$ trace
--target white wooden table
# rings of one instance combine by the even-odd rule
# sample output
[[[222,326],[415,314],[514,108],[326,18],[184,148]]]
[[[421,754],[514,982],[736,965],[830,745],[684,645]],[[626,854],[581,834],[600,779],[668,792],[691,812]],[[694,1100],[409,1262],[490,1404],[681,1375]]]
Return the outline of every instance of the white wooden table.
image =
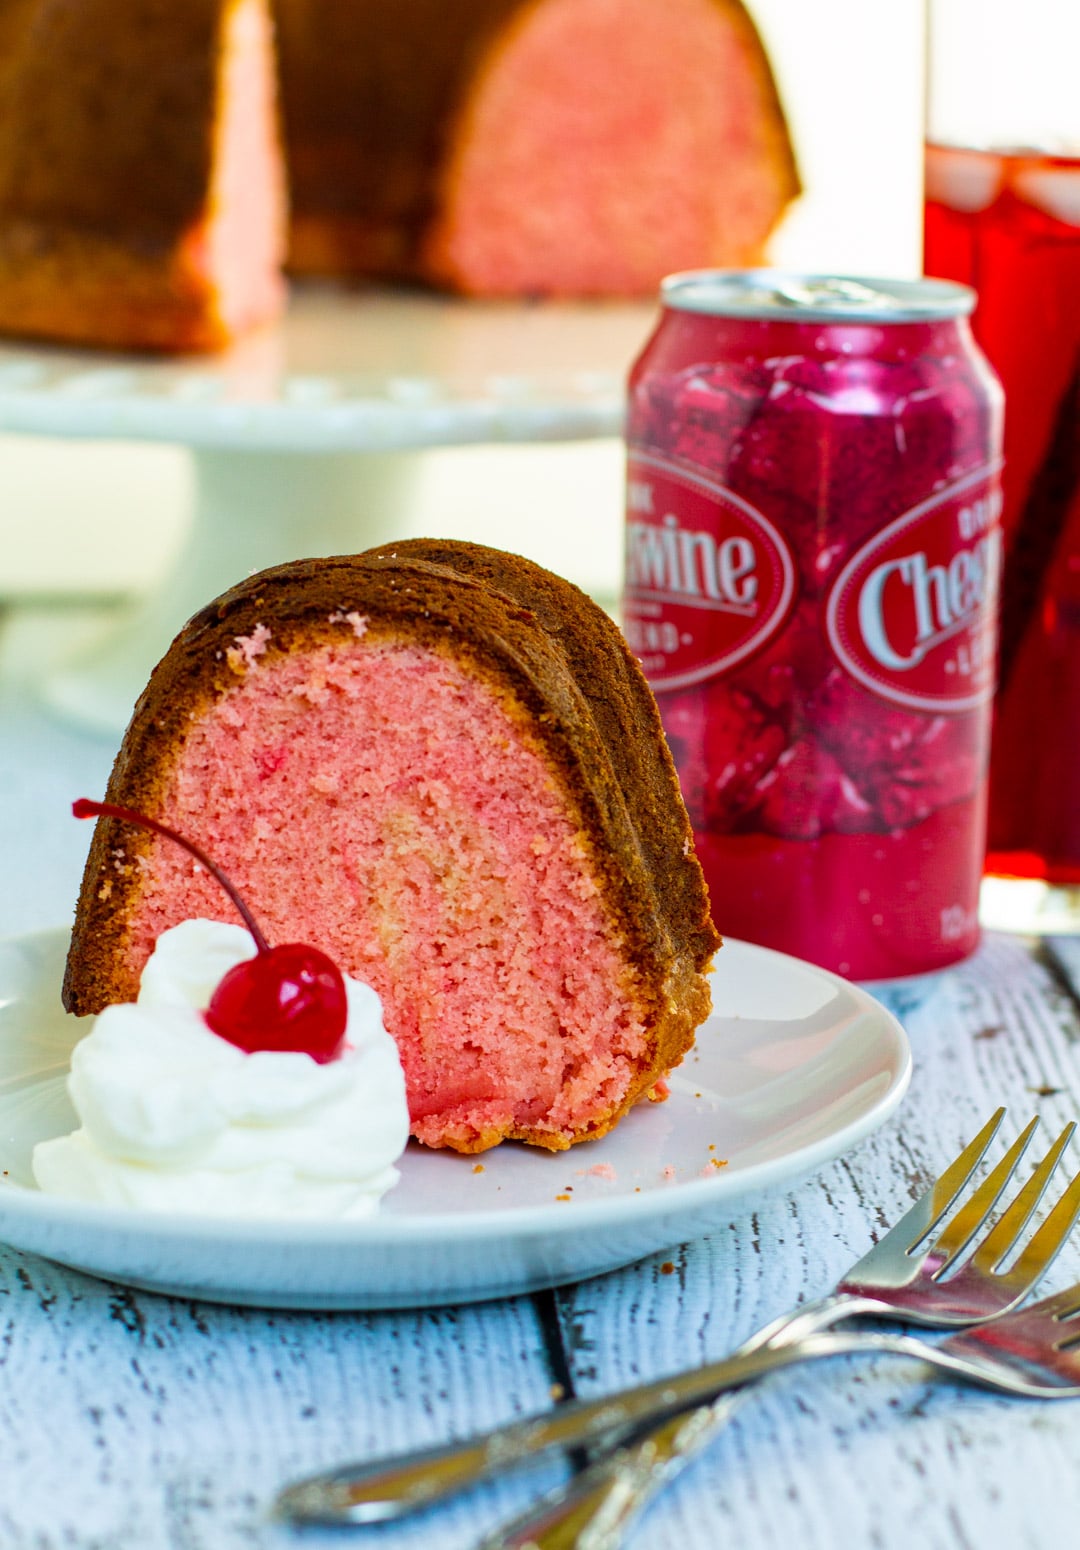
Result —
[[[1010,1127],[1037,1111],[1051,1132],[1080,1111],[1080,946],[994,937],[969,964],[941,976],[926,999],[893,998],[914,1047],[916,1075],[900,1114],[872,1139],[794,1191],[732,1221],[727,1230],[595,1282],[507,1302],[426,1312],[316,1315],[238,1310],[126,1291],[0,1247],[0,1550],[331,1550],[348,1546],[466,1548],[551,1474],[485,1491],[402,1529],[293,1534],[268,1520],[267,1505],[283,1481],[333,1462],[451,1438],[549,1405],[552,1388],[587,1397],[725,1352],[799,1299],[819,1294],[894,1220],[999,1102],[1010,1105]],[[633,1550],[832,1550],[845,1546],[898,1550],[1052,1550],[1080,1543],[1080,1403],[1019,1402],[933,1384],[922,1368],[885,1359],[840,1362],[778,1377],[752,1397],[724,1436],[639,1525]],[[50,722],[12,684],[0,685],[0,935],[68,921],[88,837],[82,826],[58,821],[73,796],[103,790],[112,750]],[[1047,1291],[1080,1279],[1080,1231],[1047,1278]]]

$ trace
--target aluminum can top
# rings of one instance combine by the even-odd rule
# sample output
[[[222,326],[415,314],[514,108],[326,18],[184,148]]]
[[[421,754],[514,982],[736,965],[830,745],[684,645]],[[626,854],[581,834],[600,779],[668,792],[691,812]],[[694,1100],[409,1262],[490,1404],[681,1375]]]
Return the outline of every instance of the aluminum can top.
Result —
[[[709,270],[679,272],[668,277],[661,283],[661,299],[665,308],[717,317],[733,317],[773,321],[880,324],[926,322],[964,316],[972,312],[978,297],[969,286],[935,279],[911,280],[785,272],[773,269]]]

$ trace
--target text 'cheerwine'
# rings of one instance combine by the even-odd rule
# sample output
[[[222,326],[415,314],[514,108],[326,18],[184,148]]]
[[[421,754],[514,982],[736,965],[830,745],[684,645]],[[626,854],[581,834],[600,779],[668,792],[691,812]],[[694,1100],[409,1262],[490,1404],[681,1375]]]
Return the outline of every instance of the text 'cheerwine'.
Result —
[[[993,694],[997,611],[1003,547],[1000,522],[1002,505],[996,467],[981,469],[895,519],[851,557],[831,589],[826,606],[826,629],[839,661],[858,681],[896,703],[925,710],[963,711],[987,700]]]
[[[626,533],[626,587],[623,628],[655,687],[679,687],[719,674],[754,653],[782,627],[795,593],[795,570],[790,551],[772,523],[757,509],[701,472],[672,465],[663,459],[643,454],[631,458]]]

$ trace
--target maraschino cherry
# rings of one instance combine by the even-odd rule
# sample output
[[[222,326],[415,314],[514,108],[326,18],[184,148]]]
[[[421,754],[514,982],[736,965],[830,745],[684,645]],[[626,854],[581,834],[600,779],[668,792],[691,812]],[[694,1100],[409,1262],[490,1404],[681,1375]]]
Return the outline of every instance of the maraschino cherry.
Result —
[[[244,901],[226,875],[196,845],[162,823],[125,807],[80,798],[72,804],[75,818],[110,817],[158,833],[180,845],[211,874],[227,893],[256,944],[257,955],[229,969],[217,987],[203,1018],[214,1033],[246,1051],[295,1051],[307,1053],[318,1063],[325,1064],[342,1054],[347,1021],[347,1002],[343,976],[331,959],[320,950],[299,944],[270,947]]]

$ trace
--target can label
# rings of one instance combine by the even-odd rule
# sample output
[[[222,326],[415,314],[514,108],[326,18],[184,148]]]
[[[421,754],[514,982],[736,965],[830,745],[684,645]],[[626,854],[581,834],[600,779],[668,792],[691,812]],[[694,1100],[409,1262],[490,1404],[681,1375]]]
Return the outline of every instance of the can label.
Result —
[[[637,450],[629,456],[623,629],[655,690],[688,687],[723,673],[752,655],[782,629],[794,600],[796,571],[791,552],[776,528],[758,509],[707,474]]]
[[[824,619],[830,644],[844,669],[867,688],[898,705],[931,712],[962,712],[989,701],[994,689],[998,591],[1003,549],[999,463],[980,469],[897,517],[850,558],[829,591]]]

